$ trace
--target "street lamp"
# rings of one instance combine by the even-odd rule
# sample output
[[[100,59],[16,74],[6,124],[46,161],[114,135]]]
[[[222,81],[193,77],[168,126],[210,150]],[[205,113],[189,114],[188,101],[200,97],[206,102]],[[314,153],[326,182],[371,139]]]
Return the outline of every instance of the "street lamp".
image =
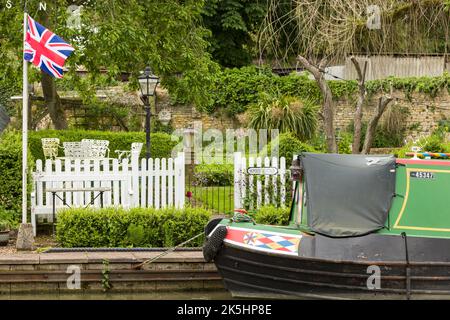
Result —
[[[146,112],[145,131],[146,129],[146,157],[147,161],[151,156],[150,151],[150,130],[151,110],[149,101],[149,97],[154,96],[154,102],[156,107],[156,88],[159,82],[159,77],[153,74],[150,67],[146,67],[142,74],[138,78],[139,83],[141,92],[141,100],[143,101]]]

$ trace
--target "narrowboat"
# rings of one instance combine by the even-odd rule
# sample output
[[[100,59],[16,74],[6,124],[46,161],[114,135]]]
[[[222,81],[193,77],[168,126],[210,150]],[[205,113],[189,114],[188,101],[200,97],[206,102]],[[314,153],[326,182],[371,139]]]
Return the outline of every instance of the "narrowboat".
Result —
[[[291,176],[295,184],[290,211],[289,225],[281,226],[256,224],[250,216],[238,211],[233,218],[211,220],[205,228],[204,258],[208,261],[214,261],[227,289],[235,297],[255,298],[368,299],[419,299],[450,298],[450,161],[430,159],[400,159],[387,155],[350,155],[301,153],[292,163]]]

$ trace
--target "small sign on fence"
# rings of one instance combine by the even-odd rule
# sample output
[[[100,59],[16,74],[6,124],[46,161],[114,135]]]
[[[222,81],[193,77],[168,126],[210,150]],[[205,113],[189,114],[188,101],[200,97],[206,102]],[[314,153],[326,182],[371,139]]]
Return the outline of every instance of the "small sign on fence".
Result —
[[[251,209],[256,209],[263,205],[267,205],[271,204],[282,207],[285,205],[288,185],[286,179],[288,175],[285,158],[271,157],[247,157],[236,151],[234,155],[234,208],[239,209],[245,206]]]
[[[247,169],[247,173],[250,175],[275,175],[278,173],[278,169],[273,167],[250,167]]]

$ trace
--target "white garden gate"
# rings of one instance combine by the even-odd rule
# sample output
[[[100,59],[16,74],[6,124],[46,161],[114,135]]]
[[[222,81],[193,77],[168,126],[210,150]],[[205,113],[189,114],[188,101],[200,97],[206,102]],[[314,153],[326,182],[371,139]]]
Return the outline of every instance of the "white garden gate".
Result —
[[[286,202],[286,195],[290,196],[290,183],[287,183],[288,175],[286,168],[286,161],[284,157],[279,158],[275,157],[270,158],[252,157],[247,158],[238,151],[234,155],[234,208],[237,209],[247,206],[253,209],[259,208],[262,205],[267,205],[271,204],[284,207]]]
[[[31,196],[31,218],[34,230],[36,234],[36,216],[41,215],[47,215],[50,220],[53,209],[52,194],[46,190],[50,188],[64,188],[71,189],[96,188],[102,187],[110,189],[103,196],[103,206],[121,206],[125,208],[140,207],[149,207],[162,208],[170,206],[182,208],[185,202],[185,158],[184,153],[179,153],[176,158],[149,159],[148,168],[146,159],[142,159],[139,164],[139,152],[133,152],[130,162],[126,158],[119,163],[118,159],[72,160],[46,160],[44,164],[41,160],[37,160],[35,170],[33,174],[33,188]],[[91,191],[57,192],[55,204],[56,210],[67,206],[63,202],[72,207],[83,207],[90,206],[99,208],[101,205],[99,196],[90,204],[96,195]]]

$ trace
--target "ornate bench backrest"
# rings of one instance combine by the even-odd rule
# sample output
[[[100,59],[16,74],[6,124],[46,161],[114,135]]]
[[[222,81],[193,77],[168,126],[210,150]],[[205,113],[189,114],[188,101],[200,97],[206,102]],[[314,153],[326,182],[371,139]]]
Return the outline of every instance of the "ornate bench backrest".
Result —
[[[64,152],[65,157],[70,158],[79,158],[81,159],[86,157],[86,153],[84,148],[81,142],[63,142]]]
[[[92,158],[104,158],[109,156],[109,141],[107,140],[84,139],[83,139],[81,142],[87,149],[87,157]]]
[[[131,151],[138,151],[140,153],[142,149],[143,145],[143,143],[137,142],[133,142],[131,146]]]
[[[43,152],[45,159],[55,159],[58,155],[58,150],[60,142],[60,138],[42,138],[41,140],[42,144]]]

